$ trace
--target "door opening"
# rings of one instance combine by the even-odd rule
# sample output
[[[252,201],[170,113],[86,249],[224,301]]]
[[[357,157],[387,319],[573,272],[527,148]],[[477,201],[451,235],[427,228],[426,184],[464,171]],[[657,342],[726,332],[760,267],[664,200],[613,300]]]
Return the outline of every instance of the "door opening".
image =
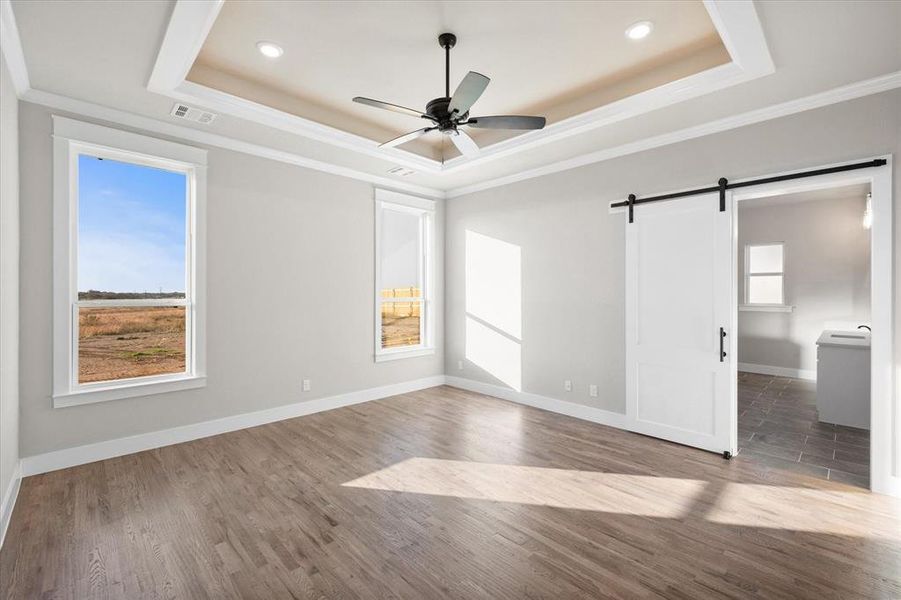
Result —
[[[762,470],[774,469],[869,489],[870,419],[871,245],[870,228],[872,224],[871,185],[867,181],[748,199],[737,203],[735,214],[737,233],[737,438],[739,459],[755,462]]]

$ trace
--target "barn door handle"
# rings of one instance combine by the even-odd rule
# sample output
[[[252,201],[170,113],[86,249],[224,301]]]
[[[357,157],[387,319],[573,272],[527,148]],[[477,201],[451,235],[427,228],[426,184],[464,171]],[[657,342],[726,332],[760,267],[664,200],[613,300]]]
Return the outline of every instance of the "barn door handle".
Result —
[[[724,349],[724,343],[726,335],[727,335],[723,327],[719,327],[720,339],[720,362],[724,362],[724,358],[728,355],[727,354]]]

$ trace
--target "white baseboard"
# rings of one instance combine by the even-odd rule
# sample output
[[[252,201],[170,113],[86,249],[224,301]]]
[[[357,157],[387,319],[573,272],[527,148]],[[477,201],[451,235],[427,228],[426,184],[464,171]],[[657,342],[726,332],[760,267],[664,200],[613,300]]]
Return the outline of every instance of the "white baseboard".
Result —
[[[624,414],[548,397],[528,392],[518,392],[509,388],[454,376],[446,376],[446,384],[454,387],[487,395],[584,420],[626,430],[626,415]]]
[[[811,370],[795,369],[789,368],[740,362],[738,365],[738,370],[741,371],[768,375],[788,377],[813,381],[816,381],[816,370]]]
[[[21,472],[21,460],[16,465],[13,472],[11,480],[4,493],[0,502],[0,549],[2,547],[18,494],[22,477]]]
[[[74,447],[21,458],[21,476],[25,477],[184,442],[283,420],[361,403],[445,384],[445,377],[441,375],[296,403],[148,433]]]

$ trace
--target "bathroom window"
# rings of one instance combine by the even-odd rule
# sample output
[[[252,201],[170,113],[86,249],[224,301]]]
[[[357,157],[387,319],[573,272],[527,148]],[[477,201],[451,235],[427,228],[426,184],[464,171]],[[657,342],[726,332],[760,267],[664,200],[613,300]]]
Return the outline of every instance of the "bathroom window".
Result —
[[[784,288],[784,243],[754,244],[745,246],[745,279],[744,284],[745,296],[743,309],[764,308],[780,309],[785,308]]]

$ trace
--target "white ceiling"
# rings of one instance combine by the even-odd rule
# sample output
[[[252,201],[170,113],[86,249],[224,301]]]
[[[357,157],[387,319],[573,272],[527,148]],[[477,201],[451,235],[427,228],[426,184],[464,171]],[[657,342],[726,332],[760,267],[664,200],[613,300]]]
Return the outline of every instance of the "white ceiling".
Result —
[[[351,97],[362,95],[422,110],[430,99],[444,96],[444,52],[437,42],[437,34],[448,31],[458,34],[457,46],[451,51],[451,92],[467,71],[474,70],[492,77],[492,83],[474,108],[474,114],[541,114],[551,123],[620,98],[730,61],[729,56],[702,1],[558,2],[245,2],[225,1],[187,79],[381,142],[422,126],[415,118],[352,103]],[[640,41],[627,39],[625,29],[639,21],[653,21],[653,34]],[[276,60],[264,58],[254,46],[263,39],[282,45],[286,53]],[[437,134],[419,140],[419,149],[429,141],[436,146],[446,139]],[[475,139],[493,139],[482,130],[470,133]]]
[[[802,191],[793,193],[745,200],[739,203],[740,210],[763,208],[772,206],[802,203],[814,201],[823,201],[851,199],[863,200],[870,191],[870,183],[859,183],[850,185]]]
[[[901,2],[807,2],[786,1],[755,3],[776,68],[772,75],[718,91],[498,159],[442,173],[423,171],[397,181],[442,190],[464,189],[591,153],[601,153],[758,109],[795,100],[879,76],[891,75],[895,83],[901,70]],[[37,91],[25,95],[26,100],[52,102],[42,92],[81,100],[171,124],[172,99],[147,91],[147,84],[168,25],[174,2],[79,1],[14,0],[12,4],[20,35],[32,88]],[[271,148],[277,152],[314,159],[372,177],[385,177],[387,170],[396,164],[392,158],[364,154],[240,118],[222,114],[211,126],[177,122],[189,128]],[[467,58],[465,67],[479,61]],[[467,34],[459,30],[462,45]]]

